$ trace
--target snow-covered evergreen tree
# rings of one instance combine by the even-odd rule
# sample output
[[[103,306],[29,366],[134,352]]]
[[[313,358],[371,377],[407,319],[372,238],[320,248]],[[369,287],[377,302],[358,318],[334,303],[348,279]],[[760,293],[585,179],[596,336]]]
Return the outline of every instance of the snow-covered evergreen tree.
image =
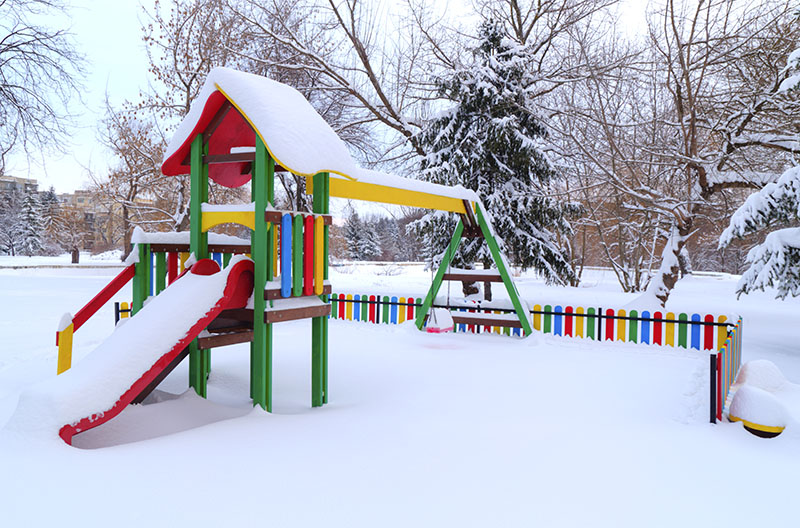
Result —
[[[40,204],[35,193],[26,190],[20,212],[21,246],[21,250],[25,255],[30,256],[37,254],[42,250],[43,223],[41,215]]]
[[[461,185],[478,192],[493,222],[500,246],[513,262],[524,268],[534,268],[549,282],[564,283],[574,277],[565,250],[558,241],[558,234],[572,233],[567,216],[578,212],[578,207],[554,196],[552,192],[559,179],[541,150],[540,145],[547,132],[533,108],[530,95],[538,79],[529,71],[532,49],[508,38],[501,23],[486,22],[481,27],[473,66],[455,73],[440,83],[441,95],[455,103],[453,107],[428,123],[420,133],[420,142],[429,154],[422,161],[423,177],[433,182],[449,186]],[[425,240],[423,247],[429,259],[442,253],[454,230],[456,221],[449,213],[433,212],[412,226]],[[462,243],[455,265],[470,267],[477,260],[487,265],[493,260],[483,239],[470,239]]]
[[[347,249],[348,257],[352,260],[362,260],[362,255],[364,232],[364,227],[356,211],[352,207],[345,223],[343,233],[345,239],[347,243]]]
[[[742,276],[738,286],[739,294],[771,287],[777,288],[777,298],[785,298],[789,293],[793,296],[800,295],[800,227],[785,227],[771,231],[762,243],[752,248],[746,257],[750,266]],[[731,218],[729,225],[720,237],[719,248],[725,248],[736,238],[781,225],[796,225],[800,218],[800,166],[794,166],[785,171],[776,182],[768,184],[747,199]],[[781,92],[800,91],[800,47],[789,55],[786,70],[787,76],[780,86]]]
[[[376,226],[374,222],[364,221],[362,223],[363,235],[360,241],[359,255],[361,260],[377,260],[381,255],[381,240],[376,230]]]
[[[7,254],[14,256],[21,250],[22,240],[21,217],[22,196],[20,192],[15,190],[0,193],[0,251]]]

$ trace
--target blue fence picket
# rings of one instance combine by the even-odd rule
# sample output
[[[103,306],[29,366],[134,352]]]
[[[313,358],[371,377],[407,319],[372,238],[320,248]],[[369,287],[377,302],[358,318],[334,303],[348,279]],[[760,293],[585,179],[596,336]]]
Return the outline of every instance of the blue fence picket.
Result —
[[[398,297],[394,296],[391,299],[391,304],[392,302],[390,313],[390,319],[392,324],[398,324],[398,307],[397,305],[398,301]]]
[[[698,314],[693,314],[691,317],[692,324],[691,325],[691,347],[695,349],[700,350],[700,340],[701,330],[700,326],[701,316]]]
[[[642,319],[641,324],[641,331],[640,342],[644,344],[650,344],[650,331],[651,321],[647,320],[651,317],[649,311],[643,311],[641,315]]]
[[[563,314],[562,316],[563,310],[562,306],[558,305],[554,307],[554,329],[553,331],[554,335],[562,335]]]
[[[353,297],[353,321],[360,321],[360,309],[361,305],[360,300],[360,295],[356,293]]]

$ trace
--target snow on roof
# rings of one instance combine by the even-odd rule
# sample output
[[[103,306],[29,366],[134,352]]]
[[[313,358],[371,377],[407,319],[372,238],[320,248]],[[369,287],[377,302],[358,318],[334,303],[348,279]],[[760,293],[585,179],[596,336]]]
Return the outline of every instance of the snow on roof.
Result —
[[[228,101],[239,111],[229,113],[216,130],[227,129],[228,134],[219,134],[227,142],[217,147],[210,145],[209,154],[239,152],[255,144],[255,136],[247,122],[262,139],[275,162],[297,175],[310,176],[324,171],[350,180],[468,200],[478,200],[475,193],[462,187],[447,187],[361,168],[353,160],[345,144],[310,104],[301,93],[291,87],[264,77],[227,68],[214,68],[209,74],[201,91],[168,146],[161,170],[167,175],[188,174],[189,166],[184,163],[190,151],[192,139],[210,125],[220,108]],[[210,177],[223,185],[236,186],[244,184],[249,178],[232,171],[241,169],[235,164],[216,164],[211,166]]]

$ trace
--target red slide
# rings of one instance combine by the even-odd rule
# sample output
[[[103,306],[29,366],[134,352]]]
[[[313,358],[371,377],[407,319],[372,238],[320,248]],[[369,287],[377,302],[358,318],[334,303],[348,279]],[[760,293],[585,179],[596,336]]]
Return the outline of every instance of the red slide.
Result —
[[[210,279],[218,273],[226,273],[227,277],[222,294],[213,306],[189,326],[184,335],[180,338],[144,372],[138,377],[110,408],[102,409],[70,424],[64,425],[59,431],[59,435],[66,443],[71,445],[72,436],[107,422],[116,416],[163,375],[164,371],[174,366],[191,342],[224,310],[245,307],[253,290],[253,262],[247,258],[233,262],[227,269],[221,272],[218,265],[212,260],[202,259],[189,268],[194,282],[185,295],[177,286],[183,282],[190,283],[182,277],[178,279],[160,295],[154,298],[134,317],[124,325],[136,326],[139,316],[149,310],[148,317],[141,317],[139,321],[145,321],[143,328],[136,328],[136,332],[158,332],[151,323],[153,314],[169,313],[175,303],[176,293],[185,297],[186,303],[201,302],[193,300],[192,295],[202,284],[202,276],[206,276]],[[169,324],[169,317],[159,317],[165,324]],[[137,352],[133,346],[126,354],[134,354]],[[173,289],[172,300],[166,293]],[[78,364],[74,367],[79,370],[82,366]],[[163,295],[164,302],[158,302]]]

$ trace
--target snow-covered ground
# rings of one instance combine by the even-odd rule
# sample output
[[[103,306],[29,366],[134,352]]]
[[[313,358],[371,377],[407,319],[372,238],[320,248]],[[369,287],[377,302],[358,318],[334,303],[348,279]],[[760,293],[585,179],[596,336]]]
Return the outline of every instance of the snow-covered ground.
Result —
[[[186,392],[187,369],[185,363],[167,378],[151,404],[131,407],[105,425],[74,438],[77,449],[0,430],[0,518],[4,526],[43,526],[55,523],[71,526],[235,526],[255,521],[271,526],[712,526],[795,525],[800,519],[794,484],[800,471],[800,425],[793,418],[782,435],[769,441],[747,434],[739,424],[708,425],[708,354],[678,349],[538,336],[524,340],[494,335],[418,333],[411,325],[381,326],[333,320],[330,326],[330,404],[310,409],[310,323],[296,322],[276,325],[274,368],[274,414],[252,409],[248,397],[248,346],[238,345],[213,351],[208,401]],[[54,331],[63,312],[75,312],[117,273],[116,269],[0,269],[0,426],[13,414],[21,389],[55,374]],[[735,299],[736,277],[710,274],[680,281],[668,309],[744,315],[744,360],[770,359],[790,381],[800,382],[800,354],[796,353],[798,301],[773,301],[768,293]],[[432,277],[420,266],[342,265],[332,269],[335,292],[424,294]],[[518,278],[522,296],[534,302],[624,308],[634,297],[621,293],[609,272],[589,270],[580,288],[552,288],[527,275]],[[74,366],[80,369],[80,360],[112,332],[114,307],[110,304],[75,334]],[[452,284],[451,297],[458,297],[458,284]],[[116,300],[130,300],[128,288]]]

